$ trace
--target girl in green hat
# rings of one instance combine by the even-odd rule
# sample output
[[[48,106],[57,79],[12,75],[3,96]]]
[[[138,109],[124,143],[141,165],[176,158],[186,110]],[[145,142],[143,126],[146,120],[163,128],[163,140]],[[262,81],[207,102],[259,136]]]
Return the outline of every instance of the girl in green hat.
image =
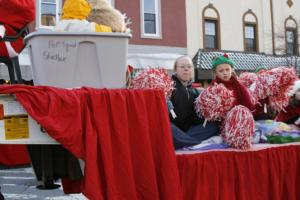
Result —
[[[269,97],[267,97],[263,99],[260,99],[258,105],[257,103],[254,115],[254,119],[257,120],[263,120],[274,119],[276,113],[269,105]],[[266,66],[258,66],[255,71],[258,77],[259,76],[265,73],[268,69]]]
[[[214,78],[213,83],[218,83],[218,84],[222,83],[228,89],[232,91],[236,99],[235,105],[242,105],[246,107],[251,111],[255,110],[255,106],[251,101],[251,97],[249,92],[247,88],[239,82],[235,75],[234,70],[235,63],[231,60],[227,54],[225,54],[220,56],[213,59],[211,63],[215,76],[215,80]]]

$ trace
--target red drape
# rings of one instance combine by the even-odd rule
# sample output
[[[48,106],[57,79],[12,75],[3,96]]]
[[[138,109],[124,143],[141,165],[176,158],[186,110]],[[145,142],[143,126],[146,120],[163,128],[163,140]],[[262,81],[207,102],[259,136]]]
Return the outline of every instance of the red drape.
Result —
[[[177,155],[177,159],[183,193],[183,199],[192,200],[197,200],[201,199],[210,200],[267,200],[265,199],[280,200],[284,199],[293,200],[300,200],[300,145],[287,146],[265,149],[265,150],[241,152],[227,151],[221,151],[184,155]]]
[[[0,165],[12,166],[28,164],[30,163],[30,160],[28,155],[27,150],[25,145],[11,145],[1,144],[0,147]]]
[[[72,90],[41,86],[6,85],[0,87],[0,93],[15,93],[18,100],[32,117],[46,129],[49,134],[77,157],[85,160],[85,171],[84,180],[80,183],[82,192],[90,199],[112,199],[132,200],[136,199],[151,200],[160,199],[167,200],[181,199],[181,193],[177,165],[171,138],[171,133],[165,99],[163,92],[156,90],[113,90],[85,88]],[[69,185],[67,189],[71,192],[74,188]]]

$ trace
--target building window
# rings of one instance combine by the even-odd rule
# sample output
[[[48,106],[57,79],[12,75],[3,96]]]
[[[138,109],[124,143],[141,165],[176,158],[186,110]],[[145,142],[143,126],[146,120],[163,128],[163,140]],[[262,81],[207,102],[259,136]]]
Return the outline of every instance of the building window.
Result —
[[[57,23],[59,19],[59,6],[61,2],[58,0],[39,0],[38,3],[38,20],[37,18],[38,24],[38,28],[53,28]]]
[[[244,51],[249,52],[259,52],[259,43],[258,24],[258,19],[254,12],[250,9],[243,14],[243,29],[244,47]]]
[[[220,24],[221,21],[220,16],[218,10],[213,6],[214,5],[210,3],[203,9],[202,14],[202,24],[203,44],[203,49],[213,50],[217,50],[221,49],[221,43]]]
[[[204,31],[204,48],[207,49],[218,49],[217,32],[217,21],[215,20],[205,20]]]
[[[296,55],[297,53],[297,37],[296,30],[294,29],[287,29],[286,32],[286,45],[287,43],[286,49],[286,53],[289,55]]]
[[[249,51],[256,52],[257,50],[257,42],[256,29],[256,25],[254,24],[245,24],[244,29],[245,46],[245,51]]]
[[[142,37],[159,37],[160,35],[160,4],[159,0],[142,0],[142,29],[143,27],[142,33]]]

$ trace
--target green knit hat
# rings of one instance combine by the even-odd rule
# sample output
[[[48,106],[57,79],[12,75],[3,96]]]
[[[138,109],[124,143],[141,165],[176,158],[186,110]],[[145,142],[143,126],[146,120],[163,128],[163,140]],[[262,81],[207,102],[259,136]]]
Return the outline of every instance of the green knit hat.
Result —
[[[231,60],[227,54],[226,54],[219,56],[213,59],[211,63],[212,67],[212,69],[215,69],[218,65],[226,63],[227,64],[231,65],[232,68],[234,68],[235,63]]]
[[[263,69],[267,70],[267,67],[265,66],[259,66],[255,69],[255,73],[257,73],[261,70]]]

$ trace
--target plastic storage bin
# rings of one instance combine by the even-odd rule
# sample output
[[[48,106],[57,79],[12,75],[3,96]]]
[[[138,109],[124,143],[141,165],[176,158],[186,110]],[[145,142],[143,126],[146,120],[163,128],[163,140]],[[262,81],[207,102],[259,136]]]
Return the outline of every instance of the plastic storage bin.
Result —
[[[128,43],[128,41],[131,35],[127,33],[83,33],[61,32],[33,32],[25,38],[26,43],[28,44],[32,66],[33,80],[35,85],[45,85],[66,88],[85,86],[100,88],[121,88],[125,86],[126,78]]]

